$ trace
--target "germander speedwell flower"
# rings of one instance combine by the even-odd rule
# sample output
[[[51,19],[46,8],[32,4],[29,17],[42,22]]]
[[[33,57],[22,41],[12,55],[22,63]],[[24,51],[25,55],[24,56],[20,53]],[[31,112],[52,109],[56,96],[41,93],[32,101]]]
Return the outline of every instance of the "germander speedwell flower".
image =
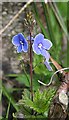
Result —
[[[12,38],[12,43],[17,47],[17,51],[18,53],[24,51],[22,52],[27,52],[28,48],[28,43],[22,33],[19,33]]]
[[[33,49],[33,50],[36,54],[40,55],[40,54],[44,56],[46,59],[46,61],[44,63],[51,72],[52,69],[49,63],[50,53],[49,55],[48,51],[52,46],[52,42],[50,40],[46,39],[45,39],[43,34],[39,33],[39,34],[35,36],[33,46],[32,45]]]

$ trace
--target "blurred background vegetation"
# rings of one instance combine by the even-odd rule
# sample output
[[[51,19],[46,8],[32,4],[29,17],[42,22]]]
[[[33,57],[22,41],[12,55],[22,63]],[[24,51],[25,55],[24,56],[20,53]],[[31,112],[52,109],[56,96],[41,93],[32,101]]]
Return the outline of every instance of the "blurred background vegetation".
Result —
[[[69,53],[68,52],[67,45],[68,47],[67,40],[69,39],[68,36],[67,29],[69,25],[68,8],[69,2],[48,2],[47,4],[44,2],[33,2],[28,6],[14,22],[11,26],[9,26],[7,30],[2,34],[2,69],[0,70],[2,74],[2,87],[0,93],[0,100],[2,100],[2,111],[3,117],[10,118],[8,119],[12,120],[12,113],[18,110],[18,108],[15,104],[20,98],[21,100],[21,93],[23,92],[24,88],[29,88],[29,65],[29,53],[23,54],[25,53],[18,54],[17,55],[16,50],[12,44],[12,37],[20,32],[24,34],[26,38],[29,34],[29,32],[26,26],[24,26],[24,18],[26,18],[26,14],[30,11],[32,12],[33,16],[33,20],[36,20],[36,23],[32,32],[33,36],[34,36],[40,32],[44,34],[45,38],[46,38],[52,41],[53,45],[50,51],[51,56],[63,67],[68,67],[69,63],[68,58]],[[39,87],[40,89],[40,85],[37,80],[39,79],[46,83],[48,83],[51,77],[55,70],[55,69],[51,62],[51,66],[52,66],[54,71],[52,72],[48,71],[46,67],[42,64],[39,63],[42,62],[43,58],[42,56],[37,56],[35,53],[33,56],[33,67],[36,66],[34,69],[33,80],[34,91],[36,91]],[[2,28],[5,27],[5,26],[13,17],[26,3],[24,2],[3,2],[2,5]],[[3,90],[3,94],[2,96],[2,92]],[[22,63],[23,61],[23,65]]]

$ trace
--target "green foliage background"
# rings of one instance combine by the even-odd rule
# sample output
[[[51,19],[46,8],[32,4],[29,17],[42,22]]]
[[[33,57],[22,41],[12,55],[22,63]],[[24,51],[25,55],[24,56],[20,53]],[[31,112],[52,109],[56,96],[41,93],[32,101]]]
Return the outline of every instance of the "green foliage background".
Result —
[[[68,67],[69,63],[68,59],[69,53],[67,47],[69,47],[69,44],[67,44],[67,46],[64,51],[63,48],[66,45],[63,43],[63,39],[67,41],[68,37],[67,30],[67,24],[69,27],[69,21],[68,10],[69,12],[68,6],[69,2],[57,2],[49,3],[45,4],[44,2],[38,2],[40,3],[34,2],[33,3],[29,5],[26,9],[29,10],[29,7],[32,11],[34,16],[34,19],[36,19],[36,25],[33,27],[35,28],[33,32],[35,33],[35,36],[38,32],[39,27],[40,28],[40,32],[42,32],[46,38],[52,41],[53,45],[49,52],[50,52],[51,56],[60,64],[64,67]],[[35,96],[38,96],[36,97],[34,99],[34,103],[30,104],[31,102],[29,98],[28,99],[27,98],[25,102],[28,102],[28,105],[30,108],[32,104],[33,109],[34,109],[39,113],[43,113],[46,111],[41,111],[38,108],[38,103],[36,107],[35,104],[36,103],[39,102],[40,98],[41,97],[41,104],[42,106],[42,101],[45,100],[44,101],[46,100],[45,97],[39,91],[36,91],[40,88],[40,84],[38,82],[39,79],[46,83],[48,83],[50,79],[53,72],[48,71],[44,64],[42,64],[42,63],[44,59],[40,54],[39,56],[35,54],[33,56],[33,65],[34,69],[33,82],[33,87],[35,92],[36,90]],[[7,110],[6,113],[6,119],[8,116],[10,108],[10,104],[14,107],[17,112],[21,109],[16,105],[16,102],[14,98],[11,93],[13,93],[13,91],[16,91],[16,94],[19,90],[20,92],[20,88],[12,88],[7,89],[3,83],[3,85],[0,91],[1,95],[0,96],[0,100],[2,100],[2,93],[3,91],[3,95],[7,98],[8,104]],[[11,74],[7,76],[13,79],[14,77],[16,81],[18,81],[19,84],[24,85],[28,88],[29,91],[29,86],[30,78],[29,74],[24,71],[24,74],[20,74],[16,75],[17,74]],[[42,9],[43,13],[40,13],[39,10],[38,6]],[[45,20],[43,22],[42,15],[44,16]],[[52,65],[54,72],[55,70],[55,69],[51,62],[51,64]],[[47,100],[50,95],[53,92],[49,91],[52,92],[49,94],[48,95]],[[35,99],[38,97],[40,97],[37,100]],[[44,22],[45,22],[46,26],[44,26]],[[47,94],[44,91],[45,95]],[[37,6],[37,3],[39,5]],[[45,99],[42,99],[43,97]],[[45,110],[47,108],[46,106]],[[43,109],[44,110],[43,107],[41,110]],[[25,96],[24,99],[26,98]],[[22,101],[24,102],[24,100]],[[26,110],[25,112],[27,112]],[[52,96],[51,97],[52,99]]]

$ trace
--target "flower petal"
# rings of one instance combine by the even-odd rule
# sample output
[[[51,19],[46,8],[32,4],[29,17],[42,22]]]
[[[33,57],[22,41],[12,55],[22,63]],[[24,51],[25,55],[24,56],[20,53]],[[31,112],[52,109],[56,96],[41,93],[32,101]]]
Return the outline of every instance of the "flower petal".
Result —
[[[47,50],[49,50],[52,46],[52,42],[50,40],[46,39],[44,39],[43,43],[43,47]]]
[[[18,37],[18,35],[16,35],[12,38],[12,42],[15,46],[19,46],[20,45],[20,41]]]
[[[37,55],[41,54],[41,49],[39,48],[38,47],[39,44],[42,44],[42,42],[44,39],[44,35],[40,33],[37,35],[36,36],[34,39],[34,42],[32,46],[33,47],[33,51],[37,54],[39,54]]]
[[[43,42],[44,38],[44,35],[40,33],[37,35],[36,36],[34,39],[34,44],[38,44]]]
[[[18,35],[20,40],[24,43],[22,46],[22,50],[25,52],[27,52],[28,48],[28,43],[24,37],[22,33],[19,33]]]
[[[22,45],[21,45],[17,47],[17,52],[19,52],[17,53],[22,52]]]
[[[27,52],[28,48],[28,43],[26,41],[23,46],[22,44],[22,50],[25,52]]]
[[[22,33],[19,33],[18,36],[19,40],[23,42],[23,44],[26,40]]]
[[[44,63],[49,71],[52,71],[52,67],[51,67],[49,62],[50,54],[49,55],[48,51],[44,50],[47,51],[43,53],[43,54],[46,59]]]
[[[50,65],[49,61],[46,60],[44,63],[49,71],[53,71],[52,67]]]
[[[40,53],[41,55],[41,52],[39,48],[38,49],[38,45],[33,43],[32,47],[34,52],[39,55]]]
[[[48,61],[50,57],[50,54],[48,53],[49,52],[44,49],[43,50],[42,48],[41,53]]]

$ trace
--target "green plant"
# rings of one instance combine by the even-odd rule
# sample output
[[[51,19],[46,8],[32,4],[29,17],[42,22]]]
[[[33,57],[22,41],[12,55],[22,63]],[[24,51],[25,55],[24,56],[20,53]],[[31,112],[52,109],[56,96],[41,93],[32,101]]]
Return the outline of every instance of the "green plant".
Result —
[[[21,101],[20,99],[19,102],[16,104],[20,107],[22,114],[24,114],[24,116],[24,117],[28,115],[31,115],[31,111],[33,108],[34,114],[34,116],[42,115],[43,116],[48,117],[48,113],[49,109],[52,99],[54,96],[56,91],[54,89],[48,88],[50,89],[44,90],[42,92],[38,89],[34,94],[33,98],[33,102],[30,98],[30,94],[28,90],[26,90],[28,89],[24,90],[22,97]],[[24,109],[26,110],[28,110],[24,113]]]

